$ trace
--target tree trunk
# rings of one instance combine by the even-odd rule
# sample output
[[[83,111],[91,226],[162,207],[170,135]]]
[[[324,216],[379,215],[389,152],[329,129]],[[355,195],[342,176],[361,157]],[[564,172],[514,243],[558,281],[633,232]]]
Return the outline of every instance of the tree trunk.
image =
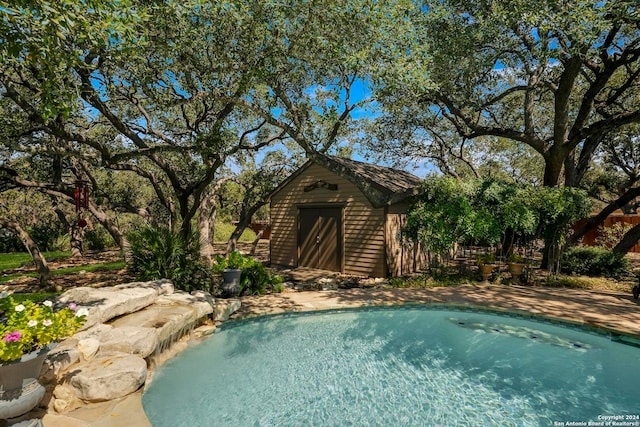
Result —
[[[123,234],[113,219],[109,218],[107,214],[92,203],[89,203],[89,210],[98,222],[107,230],[123,253],[123,256],[126,263],[131,259],[130,248],[125,236]]]
[[[571,152],[566,150],[562,144],[557,143],[544,155],[545,165],[543,184],[546,187],[554,187],[558,186],[565,161],[569,157]],[[558,267],[559,253],[558,243],[551,239],[545,238],[541,268],[551,271],[555,271]]]
[[[640,223],[629,230],[625,234],[619,243],[613,248],[613,252],[618,255],[623,256],[629,252],[638,242],[640,239]]]
[[[227,255],[237,250],[237,243],[244,230],[244,228],[240,228],[240,223],[238,223],[238,224],[232,233],[227,243],[226,254]]]
[[[235,250],[237,246],[237,242],[240,237],[245,229],[249,226],[254,214],[256,213],[258,209],[266,203],[265,201],[261,201],[252,206],[248,208],[243,205],[240,214],[239,220],[234,230],[231,235],[227,244],[227,255]]]
[[[250,254],[251,256],[255,256],[255,255],[257,248],[259,242],[264,233],[265,230],[263,229],[256,234],[256,237],[252,243],[251,248]]]
[[[202,201],[198,218],[198,225],[200,244],[200,257],[209,266],[213,265],[213,256],[214,252],[213,241],[215,234],[215,226],[216,206],[213,197],[207,197]]]
[[[198,227],[200,243],[200,257],[209,265],[213,265],[213,259],[214,249],[213,245],[215,236],[215,220],[217,209],[215,200],[215,196],[218,192],[224,183],[232,179],[232,176],[226,176],[217,180],[214,185],[209,188],[202,196],[199,208],[200,214],[198,217]]]
[[[77,221],[71,222],[70,231],[71,258],[79,258],[83,256],[83,246],[84,228],[79,227]]]
[[[602,211],[595,216],[588,219],[585,224],[573,233],[567,240],[566,246],[571,246],[577,243],[592,229],[603,223],[608,216],[616,210],[621,208],[640,195],[640,187],[628,189],[624,194],[604,208]]]
[[[33,260],[39,275],[39,284],[42,288],[46,287],[48,280],[50,276],[50,272],[45,259],[42,255],[39,249],[28,233],[17,222],[9,220],[5,218],[0,218],[0,227],[8,229],[16,233],[30,254]]]
[[[564,160],[564,185],[567,187],[577,187],[578,173],[575,161],[575,149],[568,154]]]
[[[83,230],[78,227],[77,222],[69,222],[67,219],[65,214],[60,208],[56,207],[55,210],[57,217],[67,230],[69,230],[70,237],[71,257],[74,258],[83,257],[83,237],[84,235]],[[52,197],[52,199],[56,199]]]
[[[545,239],[543,251],[542,255],[542,259],[540,269],[546,269],[550,272],[555,273],[559,273],[559,268],[560,248],[557,242],[552,239]]]
[[[543,181],[543,185],[547,187],[554,187],[558,185],[562,171],[563,165],[567,155],[559,150],[554,150],[548,152],[544,157],[545,163],[544,176]]]

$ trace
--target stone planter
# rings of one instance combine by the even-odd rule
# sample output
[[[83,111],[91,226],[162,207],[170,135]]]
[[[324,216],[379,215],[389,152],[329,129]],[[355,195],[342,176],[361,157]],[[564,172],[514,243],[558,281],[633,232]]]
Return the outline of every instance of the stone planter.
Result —
[[[242,273],[242,269],[226,269],[222,271],[223,283],[223,295],[229,297],[234,297],[239,295],[240,291],[240,280]]]
[[[482,279],[483,283],[488,283],[488,280],[491,275],[494,268],[495,268],[495,264],[481,264],[480,266],[479,264],[479,269]]]
[[[511,262],[508,264],[508,268],[514,282],[518,282],[525,266],[525,264],[523,263],[519,263]]]
[[[18,360],[0,365],[0,419],[8,419],[15,418],[27,413],[40,403],[45,393],[45,389],[38,381],[42,366],[48,352],[56,346],[55,342],[39,350],[24,355]]]

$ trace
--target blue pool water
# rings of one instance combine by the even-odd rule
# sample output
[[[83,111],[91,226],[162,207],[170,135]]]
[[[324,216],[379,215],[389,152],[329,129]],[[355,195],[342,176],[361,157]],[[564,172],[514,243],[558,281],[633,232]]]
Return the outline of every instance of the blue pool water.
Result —
[[[205,342],[189,349],[157,371],[151,385],[143,396],[143,406],[153,426],[467,426],[539,426],[557,423],[598,421],[599,417],[625,415],[631,418],[640,413],[640,349],[611,341],[606,337],[550,324],[476,312],[415,309],[386,309],[278,317],[228,324]]]

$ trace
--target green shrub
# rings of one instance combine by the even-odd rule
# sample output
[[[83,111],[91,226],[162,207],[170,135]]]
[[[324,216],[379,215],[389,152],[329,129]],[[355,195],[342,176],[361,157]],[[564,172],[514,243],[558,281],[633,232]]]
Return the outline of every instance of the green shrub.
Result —
[[[38,247],[42,251],[47,251],[54,250],[54,244],[58,238],[66,233],[66,230],[60,225],[53,227],[49,225],[40,225],[28,228],[27,231]]]
[[[430,273],[426,273],[419,276],[409,277],[394,277],[389,279],[388,283],[388,287],[393,288],[429,288],[442,287],[457,286],[469,283],[469,278],[467,277],[457,275],[445,274],[441,272]]]
[[[93,230],[87,230],[84,235],[84,244],[86,249],[96,251],[102,251],[109,247],[115,246],[115,242],[110,234],[102,227],[98,227]]]
[[[216,255],[214,263],[212,267],[214,272],[221,272],[227,269],[241,269],[247,266],[251,265],[252,258],[248,257],[247,258],[243,257],[241,253],[237,251],[232,251],[228,256],[224,257],[220,255]]]
[[[19,238],[9,231],[3,228],[0,232],[0,253],[21,252],[25,250],[25,246]]]
[[[267,291],[280,293],[284,290],[282,277],[267,270],[261,262],[249,257],[248,257],[244,266],[240,282],[240,294],[257,295],[263,295]]]
[[[188,291],[196,289],[207,290],[211,288],[213,281],[211,269],[201,262],[199,255],[199,240],[196,235],[192,234],[185,239],[175,232],[166,227],[146,226],[129,234],[128,239],[130,244],[131,258],[127,268],[140,280],[154,280],[165,278],[171,279],[176,288]]]
[[[52,250],[55,251],[70,251],[71,248],[70,243],[70,237],[69,233],[68,233],[58,236],[52,244]]]
[[[618,278],[628,273],[629,264],[627,259],[621,256],[615,254],[609,249],[598,247],[573,247],[566,250],[563,254],[561,260],[561,272],[568,274],[574,274],[595,277],[603,276],[607,277]]]

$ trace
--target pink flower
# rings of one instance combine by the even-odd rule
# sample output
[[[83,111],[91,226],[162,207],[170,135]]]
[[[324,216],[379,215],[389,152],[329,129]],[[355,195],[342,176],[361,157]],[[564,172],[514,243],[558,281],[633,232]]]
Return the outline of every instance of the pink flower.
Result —
[[[5,335],[2,339],[3,341],[8,342],[17,342],[21,339],[22,335],[23,334],[19,331],[16,330],[12,332]]]
[[[68,308],[74,311],[77,309],[77,305],[74,303],[70,303],[68,306]]]

